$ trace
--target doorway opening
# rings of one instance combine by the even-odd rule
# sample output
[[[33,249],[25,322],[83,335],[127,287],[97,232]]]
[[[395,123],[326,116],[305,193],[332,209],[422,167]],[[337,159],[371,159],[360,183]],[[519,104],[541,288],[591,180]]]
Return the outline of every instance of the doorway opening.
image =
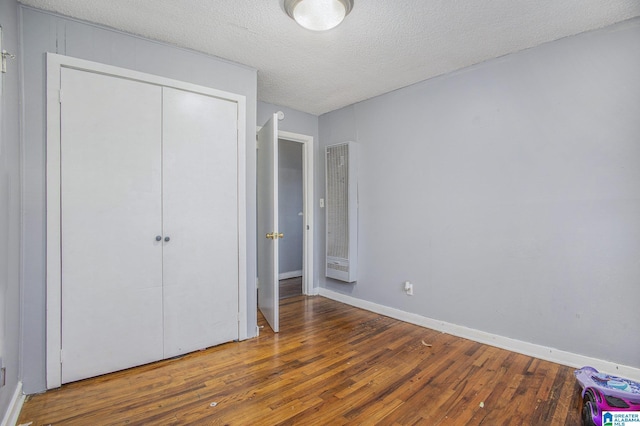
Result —
[[[279,223],[278,230],[286,236],[279,243],[279,300],[303,294],[302,284],[303,268],[303,255],[304,251],[303,244],[304,227],[303,184],[303,167],[302,144],[284,139],[278,139],[278,219]]]
[[[284,131],[278,131],[279,163],[278,167],[279,185],[278,197],[280,230],[286,234],[285,238],[280,242],[279,251],[279,278],[282,283],[297,288],[296,279],[299,283],[299,291],[305,295],[316,295],[318,290],[314,288],[313,279],[313,238],[314,234],[313,209],[313,169],[313,137]]]
[[[274,114],[263,126],[258,128],[257,183],[258,237],[257,246],[258,268],[258,308],[274,331],[278,333],[279,321],[280,280],[296,278],[301,282],[296,293],[306,295],[314,295],[318,292],[314,288],[313,243],[314,239],[313,190],[313,137],[278,130],[278,114]],[[283,168],[279,164],[281,143],[283,147]],[[280,194],[279,181],[283,180],[283,194]],[[281,203],[284,207],[281,221],[279,212]],[[283,245],[282,263],[280,259],[280,245]]]

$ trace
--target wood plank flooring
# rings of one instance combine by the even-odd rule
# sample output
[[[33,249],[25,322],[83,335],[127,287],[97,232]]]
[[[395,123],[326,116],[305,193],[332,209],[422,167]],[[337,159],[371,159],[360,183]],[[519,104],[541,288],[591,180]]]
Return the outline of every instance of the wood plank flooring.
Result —
[[[274,335],[266,325],[258,338],[223,345],[181,357],[66,385],[59,389],[28,397],[17,424],[48,425],[367,425],[580,425],[580,395],[571,368],[521,355],[398,321],[320,297],[297,296],[281,301],[281,332]]]
[[[302,295],[302,276],[292,278],[280,280],[279,283],[279,296],[280,300],[295,296]]]

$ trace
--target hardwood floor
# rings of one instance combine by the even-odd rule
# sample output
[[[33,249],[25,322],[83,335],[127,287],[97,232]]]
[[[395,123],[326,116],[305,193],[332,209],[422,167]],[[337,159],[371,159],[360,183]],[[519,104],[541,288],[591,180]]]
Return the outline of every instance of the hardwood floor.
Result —
[[[302,295],[302,277],[293,277],[295,278],[284,279],[279,281],[279,296],[280,300],[295,296]]]
[[[580,395],[571,368],[521,355],[398,321],[320,297],[297,296],[281,301],[281,332],[275,336],[266,326],[258,338],[222,345],[185,356],[66,385],[59,389],[27,398],[17,424],[48,425],[330,425],[363,424],[407,425],[580,425]]]

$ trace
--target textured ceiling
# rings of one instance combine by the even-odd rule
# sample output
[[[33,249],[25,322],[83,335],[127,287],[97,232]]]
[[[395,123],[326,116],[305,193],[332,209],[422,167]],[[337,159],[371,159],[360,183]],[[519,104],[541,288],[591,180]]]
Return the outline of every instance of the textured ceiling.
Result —
[[[354,10],[339,27],[326,33],[317,33],[302,29],[285,14],[280,0],[21,0],[24,4],[203,52],[256,68],[258,72],[258,99],[318,115],[410,84],[543,43],[604,26],[640,15],[640,0],[355,0]]]

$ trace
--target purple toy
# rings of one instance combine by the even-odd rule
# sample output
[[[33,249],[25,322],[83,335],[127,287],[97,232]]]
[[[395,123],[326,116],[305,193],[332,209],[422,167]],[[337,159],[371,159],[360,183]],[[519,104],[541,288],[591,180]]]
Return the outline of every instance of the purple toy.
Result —
[[[599,372],[593,367],[586,366],[575,371],[574,373],[582,389],[583,406],[582,407],[582,420],[584,425],[593,426],[602,426],[603,416],[603,412],[640,411],[640,383],[627,379],[609,375]]]

